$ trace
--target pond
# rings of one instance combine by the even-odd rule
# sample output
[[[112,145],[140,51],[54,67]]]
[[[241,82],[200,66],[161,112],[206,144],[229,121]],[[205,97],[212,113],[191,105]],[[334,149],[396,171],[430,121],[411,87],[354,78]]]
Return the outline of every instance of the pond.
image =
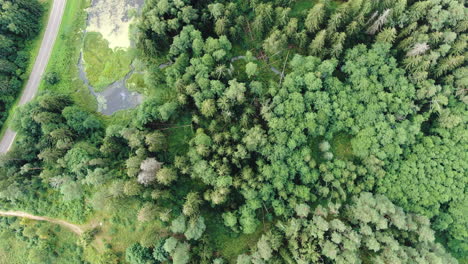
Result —
[[[98,103],[98,112],[99,112],[105,115],[111,115],[116,112],[120,110],[130,109],[135,107],[139,105],[143,100],[143,96],[136,92],[130,92],[126,86],[126,81],[132,74],[134,70],[132,69],[124,78],[113,83],[108,86],[101,92],[96,92],[94,88],[90,85],[89,81],[86,76],[86,73],[84,69],[83,56],[84,55],[80,54],[80,58],[78,63],[79,73],[79,78],[83,81],[90,91],[96,98]]]
[[[101,35],[105,39],[107,48],[113,50],[117,48],[127,50],[132,46],[129,36],[129,28],[134,16],[139,12],[144,3],[144,0],[92,0],[91,5],[87,10],[88,15],[87,22],[87,27],[83,34],[85,35],[89,32],[95,32]],[[136,92],[129,91],[126,85],[127,81],[131,76],[134,71],[133,65],[129,65],[132,69],[123,77],[124,72],[119,75],[114,75],[116,81],[112,82],[104,88],[95,89],[94,85],[98,86],[96,79],[86,73],[85,67],[89,70],[90,65],[94,66],[93,70],[93,74],[100,74],[99,69],[108,67],[99,64],[95,65],[97,61],[109,61],[109,57],[100,57],[103,55],[95,52],[88,53],[86,58],[82,50],[78,63],[79,73],[79,77],[88,88],[91,94],[97,99],[99,112],[105,115],[111,115],[117,111],[134,108],[143,102],[143,96]],[[111,78],[108,76],[103,76],[99,75],[99,77],[106,78]],[[91,53],[95,58],[89,56]]]

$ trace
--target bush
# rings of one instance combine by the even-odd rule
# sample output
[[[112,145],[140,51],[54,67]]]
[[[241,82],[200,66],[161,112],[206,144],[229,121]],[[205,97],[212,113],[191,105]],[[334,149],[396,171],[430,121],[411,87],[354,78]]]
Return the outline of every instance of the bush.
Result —
[[[57,72],[49,72],[45,74],[44,79],[45,82],[50,85],[54,85],[60,82],[60,78]]]

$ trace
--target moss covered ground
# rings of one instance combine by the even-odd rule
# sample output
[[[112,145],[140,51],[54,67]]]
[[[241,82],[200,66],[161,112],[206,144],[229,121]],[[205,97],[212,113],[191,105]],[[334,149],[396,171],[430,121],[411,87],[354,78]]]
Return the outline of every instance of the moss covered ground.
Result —
[[[125,77],[127,73],[129,73],[131,69],[131,63],[134,57],[134,56],[130,50],[118,48],[112,49],[109,47],[109,43],[100,33],[94,32],[87,32],[84,38],[83,56],[86,74],[89,81],[96,91],[101,91],[110,84]]]

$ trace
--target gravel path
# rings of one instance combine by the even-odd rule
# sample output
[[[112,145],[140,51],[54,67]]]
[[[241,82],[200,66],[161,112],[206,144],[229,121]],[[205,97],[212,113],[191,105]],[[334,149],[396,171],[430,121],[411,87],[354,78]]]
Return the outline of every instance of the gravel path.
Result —
[[[66,3],[66,0],[54,0],[53,6],[49,18],[47,26],[41,45],[39,52],[37,56],[26,86],[22,94],[19,105],[23,105],[32,100],[37,92],[43,74],[47,65],[57,36],[64,11]],[[17,133],[8,128],[0,142],[0,154],[8,151],[13,143]]]

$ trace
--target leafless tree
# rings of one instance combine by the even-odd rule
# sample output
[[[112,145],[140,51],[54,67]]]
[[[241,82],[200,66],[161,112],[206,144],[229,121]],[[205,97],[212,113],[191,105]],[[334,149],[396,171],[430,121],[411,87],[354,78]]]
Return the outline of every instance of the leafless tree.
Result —
[[[137,180],[140,184],[147,185],[148,185],[153,182],[156,178],[156,173],[160,170],[163,163],[160,162],[153,158],[147,158],[141,163],[140,168],[141,170],[138,176]]]
[[[380,29],[387,21],[388,16],[390,15],[391,9],[386,9],[374,22],[369,28],[368,27],[367,33],[373,35],[380,30]]]
[[[413,47],[413,48],[409,50],[406,54],[407,57],[420,55],[425,53],[426,51],[430,49],[429,45],[428,44],[424,42],[425,43],[416,43]]]

